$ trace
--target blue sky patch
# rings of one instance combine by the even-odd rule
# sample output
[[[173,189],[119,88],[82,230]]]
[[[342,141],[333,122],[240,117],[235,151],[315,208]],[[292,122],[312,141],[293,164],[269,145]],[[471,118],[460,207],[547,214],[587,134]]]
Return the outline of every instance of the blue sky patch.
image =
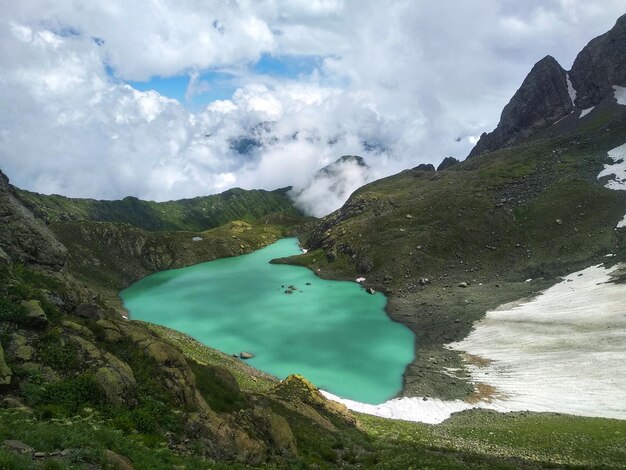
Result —
[[[263,54],[257,63],[253,65],[252,70],[255,74],[265,75],[284,78],[297,78],[301,75],[310,75],[316,68],[320,68],[324,57],[311,55],[307,56],[302,55],[286,56],[273,56],[269,54]]]
[[[131,81],[126,82],[139,91],[155,90],[161,95],[177,100],[192,111],[200,110],[215,100],[230,99],[237,88],[240,86],[235,75],[213,71],[206,71],[198,77],[196,83],[205,82],[199,90],[187,99],[187,91],[190,81],[190,75],[181,75],[170,77],[153,77],[145,82]],[[321,56],[274,56],[265,53],[258,61],[250,66],[249,70],[254,75],[261,75],[285,79],[296,79],[300,76],[311,74],[315,69],[320,67],[323,59]]]
[[[232,75],[218,72],[206,72],[197,77],[197,82],[206,82],[209,86],[187,99],[186,97],[187,91],[190,81],[190,75],[182,75],[171,77],[153,77],[149,80],[144,82],[129,81],[127,83],[137,90],[143,91],[154,90],[166,97],[178,100],[181,104],[189,108],[193,111],[199,110],[215,100],[219,100],[230,99],[237,88]]]

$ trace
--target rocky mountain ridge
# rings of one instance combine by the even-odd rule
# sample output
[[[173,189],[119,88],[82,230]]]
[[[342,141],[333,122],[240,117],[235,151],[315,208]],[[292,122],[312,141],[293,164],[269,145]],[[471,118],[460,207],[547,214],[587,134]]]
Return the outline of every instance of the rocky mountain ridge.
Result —
[[[589,42],[577,56],[571,69],[568,73],[549,55],[537,62],[502,112],[499,124],[492,133],[483,133],[468,158],[494,151],[517,143],[558,122],[574,112],[581,112],[598,105],[605,100],[614,100],[614,86],[626,86],[626,14],[618,19],[615,25],[611,30]]]

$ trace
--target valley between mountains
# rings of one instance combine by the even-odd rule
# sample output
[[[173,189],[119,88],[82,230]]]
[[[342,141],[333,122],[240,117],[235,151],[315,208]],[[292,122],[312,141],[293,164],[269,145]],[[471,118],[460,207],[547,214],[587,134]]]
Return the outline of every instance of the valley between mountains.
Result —
[[[371,183],[355,191],[340,209],[320,219],[307,217],[293,205],[288,188],[271,191],[230,190],[218,195],[160,203],[128,198],[118,201],[100,201],[34,193],[16,188],[0,174],[0,393],[3,407],[0,411],[0,468],[244,468],[248,466],[295,468],[621,468],[626,463],[626,318],[623,307],[626,289],[626,15],[609,32],[589,42],[567,72],[550,56],[538,61],[504,110],[496,130],[483,136],[464,162],[448,159],[438,170],[423,165]],[[401,396],[379,405],[365,405],[322,393],[304,377],[293,375],[281,381],[171,329],[128,319],[117,293],[150,273],[248,253],[288,236],[297,236],[306,253],[271,261],[307,267],[321,278],[340,280],[363,278],[363,286],[386,294],[388,317],[411,328],[416,337],[414,358],[405,371]],[[336,164],[365,164],[360,157],[344,156]],[[335,171],[332,165],[322,170],[327,178]]]

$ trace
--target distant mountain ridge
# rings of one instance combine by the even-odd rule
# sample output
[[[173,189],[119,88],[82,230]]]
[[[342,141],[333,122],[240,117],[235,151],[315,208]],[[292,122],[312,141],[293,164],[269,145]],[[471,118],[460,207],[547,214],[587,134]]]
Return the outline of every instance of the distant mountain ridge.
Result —
[[[586,110],[599,104],[606,99],[613,99],[614,86],[626,86],[626,15],[622,15],[611,30],[589,42],[578,55],[570,71],[566,72],[554,58],[548,55],[536,63],[508,104],[503,109],[499,123],[494,131],[482,134],[479,141],[469,154],[468,158],[487,153],[512,145],[558,122],[574,112]]]

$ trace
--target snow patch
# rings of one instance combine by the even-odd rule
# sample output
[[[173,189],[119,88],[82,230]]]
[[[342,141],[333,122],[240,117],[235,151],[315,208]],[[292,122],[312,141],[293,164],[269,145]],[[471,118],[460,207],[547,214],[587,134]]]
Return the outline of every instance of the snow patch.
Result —
[[[614,175],[614,178],[608,181],[605,185],[605,187],[615,190],[626,190],[626,143],[613,149],[608,152],[608,156],[615,162],[613,163],[605,164],[603,170],[599,173],[597,178],[599,179],[603,177]]]
[[[626,87],[617,86],[613,86],[614,92],[614,97],[618,104],[626,106]]]
[[[589,107],[591,108],[584,109],[581,113],[579,117],[579,119],[582,118],[591,112],[594,108],[595,107]]]
[[[421,397],[405,397],[393,399],[378,405],[367,404],[341,398],[325,391],[321,390],[321,392],[326,398],[343,404],[348,408],[354,411],[386,418],[403,420],[408,421],[416,421],[431,424],[437,424],[442,422],[449,418],[452,413],[461,411],[475,407],[475,406],[460,400],[448,401],[430,398],[426,400]]]
[[[575,102],[577,95],[577,93],[572,84],[568,74],[566,74],[566,80],[568,92],[569,95],[573,106],[575,106],[574,102]]]
[[[358,283],[361,283],[367,280],[366,279],[365,277],[359,277],[358,279],[357,277],[355,281]]]

